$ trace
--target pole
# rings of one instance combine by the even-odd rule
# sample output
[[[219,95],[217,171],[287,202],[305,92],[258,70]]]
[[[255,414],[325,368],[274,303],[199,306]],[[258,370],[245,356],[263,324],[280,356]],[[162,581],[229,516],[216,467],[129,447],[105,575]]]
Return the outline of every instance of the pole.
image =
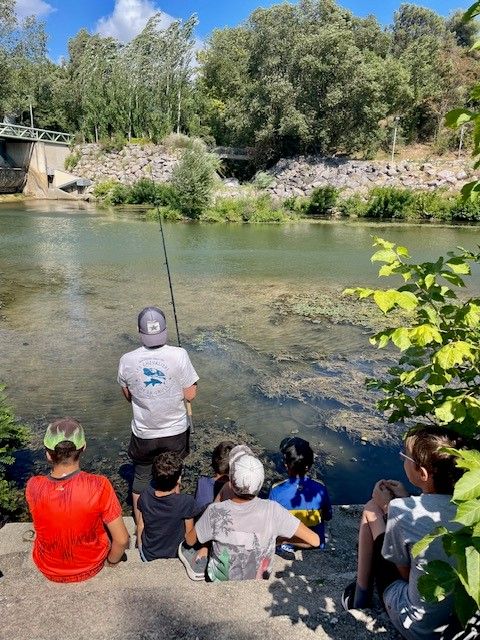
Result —
[[[394,135],[392,147],[391,161],[392,165],[394,163],[395,145],[396,147],[397,132],[399,117],[400,116],[395,116],[394,121]]]
[[[465,126],[463,125],[460,130],[460,135],[458,151],[458,159],[460,159],[462,146],[463,144],[464,132]]]
[[[181,343],[174,295],[167,252],[164,232],[162,220],[158,203],[157,202],[156,208],[162,239],[162,243],[169,287],[171,299],[177,336],[177,342],[179,347],[181,347]],[[190,433],[193,434],[194,430],[191,402],[186,399],[186,404],[187,418],[190,429]]]
[[[31,101],[30,102],[29,104],[30,112],[31,127],[33,130],[34,126],[33,113],[33,109]]]

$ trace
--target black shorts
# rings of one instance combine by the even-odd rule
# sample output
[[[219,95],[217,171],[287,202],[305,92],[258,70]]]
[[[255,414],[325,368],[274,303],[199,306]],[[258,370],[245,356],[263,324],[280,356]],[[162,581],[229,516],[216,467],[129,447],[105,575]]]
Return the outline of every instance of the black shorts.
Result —
[[[154,458],[159,454],[168,451],[176,453],[183,459],[189,454],[190,450],[189,446],[190,428],[186,431],[178,435],[152,439],[140,439],[132,433],[130,444],[128,450],[128,454],[135,464],[134,480],[132,487],[132,493],[139,494],[149,485],[152,479],[152,466]]]
[[[385,533],[381,533],[374,541],[373,560],[373,574],[379,595],[383,603],[383,593],[391,584],[397,580],[402,579],[397,567],[394,563],[384,558],[381,552],[385,535]]]

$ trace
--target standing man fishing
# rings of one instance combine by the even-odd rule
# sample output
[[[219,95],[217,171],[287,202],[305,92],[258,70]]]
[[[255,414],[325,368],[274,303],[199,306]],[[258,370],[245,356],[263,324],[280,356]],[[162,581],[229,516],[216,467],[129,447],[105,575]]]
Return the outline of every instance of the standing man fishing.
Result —
[[[140,493],[149,485],[152,477],[152,464],[155,457],[161,452],[170,451],[177,453],[184,459],[189,453],[189,419],[184,401],[191,402],[196,396],[198,376],[184,348],[167,345],[167,332],[165,315],[159,308],[151,306],[143,309],[138,316],[138,330],[144,346],[122,355],[119,363],[118,380],[125,398],[132,404],[132,434],[128,454],[135,464],[135,471],[132,494],[135,517],[138,522],[138,513],[137,504]]]

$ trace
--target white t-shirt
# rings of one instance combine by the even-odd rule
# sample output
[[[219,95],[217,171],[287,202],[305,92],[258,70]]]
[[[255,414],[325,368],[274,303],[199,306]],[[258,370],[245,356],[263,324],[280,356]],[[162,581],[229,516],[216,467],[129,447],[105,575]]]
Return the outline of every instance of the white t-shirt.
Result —
[[[198,540],[202,544],[212,539],[212,550],[208,566],[208,575],[212,581],[255,579],[268,579],[273,569],[276,537],[292,538],[300,524],[299,520],[286,509],[276,502],[255,497],[251,501],[239,503],[229,500],[209,505],[195,526]]]
[[[133,415],[131,425],[134,435],[142,439],[150,439],[177,435],[187,430],[188,424],[184,400],[183,389],[192,386],[199,378],[192,365],[185,349],[168,345],[157,348],[147,348],[143,346],[122,356],[120,360],[118,372],[118,382],[123,387],[127,387],[131,394]]]
[[[435,629],[447,623],[454,610],[453,594],[448,596],[442,601],[434,604],[427,603],[420,595],[417,584],[419,577],[425,573],[424,568],[430,560],[442,560],[452,565],[455,559],[447,557],[440,539],[434,540],[424,552],[413,558],[411,550],[414,544],[426,535],[434,532],[436,526],[446,526],[450,530],[460,528],[460,524],[450,522],[456,516],[456,505],[451,503],[451,496],[442,494],[421,494],[423,495],[395,499],[390,502],[385,536],[382,551],[383,557],[398,565],[410,568],[409,581],[399,580],[392,583],[385,591],[383,597],[387,612],[393,623],[403,636],[410,640],[433,640],[441,637],[441,632]]]

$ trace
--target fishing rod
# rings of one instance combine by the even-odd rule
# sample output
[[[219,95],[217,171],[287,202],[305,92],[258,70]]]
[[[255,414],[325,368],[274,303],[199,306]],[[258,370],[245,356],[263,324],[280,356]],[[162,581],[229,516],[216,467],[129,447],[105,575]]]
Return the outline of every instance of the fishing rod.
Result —
[[[177,342],[179,347],[181,347],[181,343],[178,322],[174,295],[169,264],[162,219],[157,198],[156,200],[156,209],[160,230],[167,274],[168,281],[173,312],[177,336]],[[194,430],[191,402],[186,400],[187,419],[190,429],[190,433],[193,434]]]

